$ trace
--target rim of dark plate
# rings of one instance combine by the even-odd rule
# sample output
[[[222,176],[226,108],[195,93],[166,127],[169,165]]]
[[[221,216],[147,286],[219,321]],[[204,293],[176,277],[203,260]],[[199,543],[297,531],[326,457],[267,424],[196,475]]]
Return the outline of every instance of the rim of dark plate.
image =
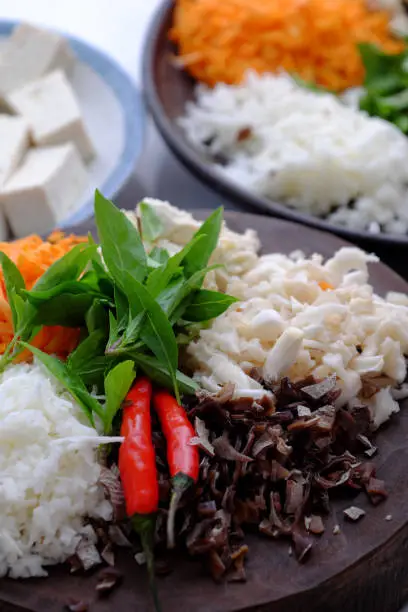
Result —
[[[174,0],[163,0],[153,16],[145,38],[144,50],[142,61],[142,77],[143,91],[148,108],[158,129],[166,143],[179,160],[197,177],[215,191],[241,206],[246,208],[246,212],[256,209],[266,214],[319,229],[345,238],[349,241],[381,246],[403,246],[408,247],[408,235],[400,235],[383,233],[379,234],[352,230],[336,225],[324,220],[292,210],[281,204],[254,194],[238,186],[212,169],[210,165],[204,161],[198,150],[188,143],[183,133],[168,116],[165,111],[156,88],[154,64],[158,42],[167,31],[167,24],[171,17],[174,7]]]

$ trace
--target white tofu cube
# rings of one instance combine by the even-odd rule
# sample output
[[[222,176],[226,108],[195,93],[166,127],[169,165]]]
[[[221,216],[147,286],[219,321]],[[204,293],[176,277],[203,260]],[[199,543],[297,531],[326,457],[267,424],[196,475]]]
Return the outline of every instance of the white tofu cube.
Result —
[[[57,145],[72,141],[76,145],[84,160],[88,161],[94,156],[94,150],[83,122],[79,105],[71,85],[62,70],[57,70],[18,89],[5,96],[5,100],[9,107],[17,114],[21,115],[28,123],[33,141],[37,145]]]
[[[77,150],[73,144],[66,144],[58,147],[49,147],[29,150],[22,164],[6,183],[0,193],[0,205],[3,209],[13,232],[16,237],[23,237],[31,233],[44,233],[51,230],[69,214],[75,211],[82,202],[89,180],[86,169]]]
[[[29,145],[29,133],[26,121],[21,118],[4,115],[0,115],[0,188],[18,165],[22,159]]]
[[[66,38],[54,32],[23,23],[15,28],[7,43],[0,51],[0,95],[4,94],[22,86],[28,82],[38,78],[55,69],[59,68],[68,73],[72,70],[75,61],[75,57]]]

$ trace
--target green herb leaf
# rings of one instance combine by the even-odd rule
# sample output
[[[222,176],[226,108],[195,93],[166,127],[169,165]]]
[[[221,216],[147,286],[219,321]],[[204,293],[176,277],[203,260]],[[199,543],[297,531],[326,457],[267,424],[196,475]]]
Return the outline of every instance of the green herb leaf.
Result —
[[[143,282],[147,272],[147,257],[139,233],[136,228],[122,212],[111,202],[103,197],[100,191],[95,192],[95,218],[102,247],[103,258],[114,279],[121,289],[125,292],[125,277],[129,275],[139,282]]]
[[[18,300],[22,293],[25,288],[25,282],[19,270],[12,260],[3,252],[0,252],[0,263],[2,268],[8,301],[11,308],[14,332],[16,331],[19,325],[19,318],[21,318],[22,310],[21,304]]]
[[[182,271],[182,264],[192,250],[198,248],[200,244],[203,246],[207,236],[199,235],[192,238],[192,240],[177,253],[167,260],[166,265],[161,268],[151,272],[146,282],[146,286],[150,293],[155,297],[164,290],[173,277]]]
[[[381,106],[385,109],[393,111],[398,110],[408,110],[408,89],[399,92],[391,96],[386,96],[381,99]]]
[[[32,289],[31,293],[38,291],[46,291],[65,281],[76,281],[94,255],[96,250],[96,246],[81,244],[74,247],[62,257],[54,262],[37,281]]]
[[[360,43],[357,45],[363,62],[365,70],[365,84],[368,84],[382,76],[392,73],[399,72],[401,68],[401,62],[405,59],[405,54],[387,54],[375,45],[370,43]]]
[[[103,420],[103,414],[102,407],[96,399],[90,395],[80,377],[68,369],[66,365],[56,357],[51,356],[32,346],[24,342],[19,343],[31,352],[65,388],[74,398],[81,407],[92,425],[94,425],[93,413],[97,414]]]
[[[26,313],[29,309],[29,307],[21,296],[22,295],[15,293],[12,289],[8,297],[9,303],[13,313],[13,326],[14,330],[18,330],[21,325],[24,321]]]
[[[51,326],[58,325],[66,327],[82,327],[87,313],[95,300],[95,296],[89,293],[74,295],[76,294],[63,294],[54,297],[43,303],[37,306],[36,312],[33,318],[33,323]]]
[[[135,377],[134,361],[124,361],[115,366],[107,375],[105,379],[105,387],[106,403],[104,409],[104,430],[106,434],[110,433],[113,420],[128,392]]]
[[[169,259],[169,254],[166,249],[158,247],[154,247],[150,253],[149,254],[150,259],[151,259],[161,265],[166,264]]]
[[[175,388],[172,380],[166,367],[158,360],[154,357],[136,352],[128,352],[129,356],[137,363],[148,377],[159,385],[171,389]],[[178,370],[176,372],[176,377],[179,389],[183,393],[193,395],[199,388],[198,384],[189,377]]]
[[[69,356],[66,363],[69,370],[73,371],[80,374],[90,361],[101,355],[103,355],[106,342],[106,331],[101,329],[95,329],[88,337],[83,340]]]
[[[157,299],[162,306],[169,318],[171,324],[173,325],[182,318],[185,311],[193,299],[193,293],[200,289],[208,272],[209,272],[222,266],[217,265],[213,265],[198,271],[183,283],[179,283],[178,286],[169,286],[169,291],[165,290]]]
[[[386,53],[372,44],[361,42],[358,46],[365,70],[365,94],[360,100],[360,109],[366,111],[369,115],[380,117],[394,124],[406,134],[408,127],[405,118],[408,108],[408,49],[399,54],[390,54]]]
[[[130,311],[129,302],[125,294],[115,285],[114,295],[116,310],[116,314],[118,325],[120,329],[125,329],[128,323],[130,316]]]
[[[395,120],[395,123],[404,134],[408,134],[408,116],[406,115],[402,115]]]
[[[156,300],[169,318],[182,300],[187,296],[191,289],[184,277],[185,276],[181,276],[174,278],[167,286],[157,297]]]
[[[141,228],[143,239],[148,242],[153,242],[160,236],[163,231],[163,224],[161,220],[157,214],[154,208],[145,202],[140,202],[139,207],[141,218]]]
[[[109,336],[108,341],[107,350],[111,347],[117,342],[119,338],[118,327],[118,322],[111,310],[110,312],[109,310]]]
[[[107,356],[98,356],[91,360],[80,369],[77,373],[88,388],[97,387],[101,392],[104,388],[104,376],[109,367],[112,360]]]
[[[207,290],[199,290],[194,296],[192,301],[183,314],[183,318],[188,321],[197,322],[204,321],[215,318],[224,312],[234,303],[238,301],[236,298],[225,294]]]
[[[125,294],[115,285],[114,292],[116,311],[116,318],[111,311],[109,314],[109,326],[110,330],[108,343],[107,346],[107,352],[109,353],[114,345],[115,350],[121,345],[120,338],[127,328],[131,317],[129,303]]]
[[[136,316],[145,310],[145,321],[140,336],[142,340],[152,352],[169,370],[170,376],[173,381],[175,394],[178,396],[178,390],[175,372],[177,368],[178,358],[178,349],[174,333],[171,325],[166,315],[160,306],[154,299],[143,285],[128,274],[126,274],[125,290],[128,297],[132,315],[132,317],[138,317]]]
[[[102,302],[97,299],[95,299],[85,315],[85,321],[87,329],[89,334],[97,330],[104,329],[102,330],[108,329],[108,315],[107,311],[103,305]]]
[[[62,294],[80,295],[81,294],[92,294],[95,298],[99,296],[102,300],[105,296],[96,292],[86,282],[82,281],[68,281],[57,284],[47,290],[41,290],[29,291],[23,290],[22,292],[24,297],[26,297],[27,301],[33,305],[38,307],[49,300]]]
[[[220,233],[222,227],[223,215],[223,208],[221,207],[213,212],[201,226],[194,236],[193,240],[200,236],[205,236],[206,240],[195,243],[186,256],[183,261],[185,275],[188,277],[207,266],[213,252],[217,246]]]
[[[98,285],[101,292],[113,298],[114,294],[114,287],[113,280],[104,266],[102,260],[100,253],[97,251],[94,255],[92,259],[92,267],[96,274],[98,278]]]
[[[121,342],[121,346],[130,345],[136,343],[140,336],[141,331],[145,320],[145,312],[141,312],[137,316],[130,320],[125,330],[123,337],[123,341]]]

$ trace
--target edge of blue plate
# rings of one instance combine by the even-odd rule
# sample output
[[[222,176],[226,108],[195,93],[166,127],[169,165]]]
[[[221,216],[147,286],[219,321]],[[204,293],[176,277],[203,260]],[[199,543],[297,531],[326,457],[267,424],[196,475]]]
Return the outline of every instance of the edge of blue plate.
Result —
[[[74,52],[80,61],[91,67],[107,84],[113,91],[123,110],[125,123],[125,144],[117,164],[103,184],[95,186],[109,199],[113,199],[130,177],[142,152],[144,141],[146,118],[147,114],[142,94],[129,75],[116,61],[101,50],[65,32],[57,31],[68,40]],[[58,225],[62,228],[80,223],[93,216],[93,197],[82,207]],[[9,36],[19,21],[15,20],[0,20],[0,36]]]

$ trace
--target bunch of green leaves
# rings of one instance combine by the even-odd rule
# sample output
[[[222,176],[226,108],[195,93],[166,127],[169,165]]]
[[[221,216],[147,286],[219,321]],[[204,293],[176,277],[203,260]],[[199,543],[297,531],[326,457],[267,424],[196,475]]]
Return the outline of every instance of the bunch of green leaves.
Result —
[[[387,54],[376,46],[368,43],[360,43],[358,47],[365,69],[364,94],[360,101],[360,109],[366,111],[369,115],[380,117],[396,125],[404,133],[408,135],[408,47],[399,54]]]
[[[160,385],[171,388],[179,400],[179,393],[194,393],[196,384],[178,369],[178,346],[195,333],[199,327],[221,314],[235,301],[234,297],[202,288],[212,254],[217,245],[222,224],[222,209],[216,210],[202,225],[187,245],[172,257],[165,250],[152,246],[162,231],[162,223],[151,206],[141,203],[141,231],[112,203],[96,191],[95,198],[95,218],[100,241],[97,246],[90,236],[87,243],[77,246],[50,267],[29,292],[19,271],[5,253],[0,253],[7,294],[12,312],[15,336],[0,360],[0,371],[10,364],[23,348],[29,349],[75,398],[93,425],[96,417],[101,421],[105,432],[110,432],[114,418],[133,381],[138,368]],[[31,342],[43,325],[58,325],[81,328],[81,342],[65,363],[31,346]],[[105,399],[102,404],[98,399],[99,395]]]
[[[179,252],[171,257],[165,250],[157,248],[146,251],[143,241],[148,244],[153,242],[162,231],[162,223],[153,208],[144,203],[140,204],[142,235],[123,213],[97,192],[95,200],[95,217],[104,261],[113,283],[115,308],[109,312],[109,333],[106,354],[109,358],[130,358],[148,375],[154,380],[172,388],[179,398],[179,390],[190,393],[195,386],[178,369],[178,346],[174,329],[175,325],[187,327],[193,323],[207,321],[223,313],[236,300],[228,295],[202,289],[205,276],[212,268],[207,265],[217,245],[222,224],[222,209],[216,210],[202,225],[187,245]]]

